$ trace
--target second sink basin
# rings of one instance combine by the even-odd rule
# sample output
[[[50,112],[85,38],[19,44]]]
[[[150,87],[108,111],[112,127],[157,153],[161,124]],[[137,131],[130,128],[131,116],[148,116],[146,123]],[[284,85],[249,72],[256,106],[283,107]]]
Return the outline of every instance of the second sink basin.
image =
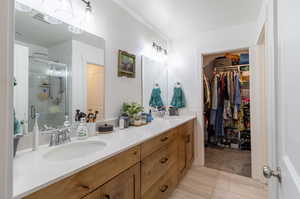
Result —
[[[61,146],[50,151],[45,154],[44,157],[45,159],[53,161],[61,161],[82,158],[91,154],[91,153],[103,150],[106,146],[107,145],[105,142],[99,141],[88,141],[84,142],[78,142],[65,145]]]

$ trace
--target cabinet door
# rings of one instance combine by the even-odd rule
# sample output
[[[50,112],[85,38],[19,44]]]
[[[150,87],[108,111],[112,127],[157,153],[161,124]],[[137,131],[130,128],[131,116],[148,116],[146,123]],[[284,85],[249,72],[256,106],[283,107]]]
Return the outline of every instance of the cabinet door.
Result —
[[[82,199],[101,199],[101,188],[100,188],[95,191],[91,193]]]
[[[140,163],[135,166],[131,168],[114,178],[112,180],[105,184],[100,188],[101,190],[101,195],[100,199],[140,199]]]
[[[194,153],[193,136],[193,129],[188,129],[188,130],[185,134],[185,139],[186,155],[186,168],[190,168],[192,164],[194,157]]]
[[[194,134],[193,121],[191,121],[179,127],[178,128],[178,163],[179,175],[179,179],[181,179],[185,174],[188,168],[190,168],[192,164],[194,157]]]
[[[178,127],[178,170],[180,178],[184,175],[187,166],[186,163],[186,138],[184,129],[182,127]]]

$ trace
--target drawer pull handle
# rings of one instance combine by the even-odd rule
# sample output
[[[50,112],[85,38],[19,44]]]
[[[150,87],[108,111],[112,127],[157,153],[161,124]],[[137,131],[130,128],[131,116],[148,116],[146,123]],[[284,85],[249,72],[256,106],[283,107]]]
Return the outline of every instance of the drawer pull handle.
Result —
[[[160,189],[161,192],[163,193],[167,191],[169,187],[168,185],[163,185]]]
[[[169,159],[166,157],[164,159],[163,157],[160,161],[161,164],[163,164],[167,163]]]
[[[85,185],[80,185],[81,188],[89,190],[91,188],[89,186]]]
[[[189,135],[187,136],[186,137],[186,143],[190,143],[191,139],[189,138],[192,136]]]
[[[165,137],[161,139],[161,142],[164,142],[168,140],[170,138],[167,137]]]
[[[106,194],[104,196],[105,199],[110,199],[110,195]]]

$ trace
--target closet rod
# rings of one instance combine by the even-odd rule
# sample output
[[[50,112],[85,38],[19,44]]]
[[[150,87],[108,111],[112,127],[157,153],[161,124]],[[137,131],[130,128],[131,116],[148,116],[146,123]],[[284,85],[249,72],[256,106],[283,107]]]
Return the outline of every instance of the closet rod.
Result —
[[[214,68],[215,71],[222,69],[222,70],[226,69],[224,70],[232,69],[236,69],[240,70],[240,67],[245,66],[249,66],[249,64],[244,64],[242,65],[235,65],[231,66],[217,67]]]
[[[218,67],[214,67],[217,68],[233,68],[245,66],[249,66],[249,64],[244,64],[240,65],[236,65],[228,66]]]

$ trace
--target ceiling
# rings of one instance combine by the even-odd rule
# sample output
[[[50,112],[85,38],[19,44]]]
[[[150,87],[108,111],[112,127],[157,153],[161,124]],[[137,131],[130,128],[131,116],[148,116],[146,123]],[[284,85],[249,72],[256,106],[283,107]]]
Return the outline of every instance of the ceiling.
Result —
[[[114,0],[120,3],[135,15],[141,17],[142,20],[146,22],[165,35],[172,39],[180,38],[196,34],[200,32],[205,32],[231,26],[254,22],[258,17],[263,0]]]
[[[44,21],[43,18],[44,15],[34,10],[32,12],[28,13],[21,12],[16,10],[15,15],[15,22],[16,40],[21,41],[27,43],[38,45],[47,48],[49,48],[58,44],[71,40],[77,40],[99,48],[104,48],[105,42],[103,39],[99,37],[86,32],[82,32],[81,34],[73,34],[68,31],[68,24],[63,23],[58,25],[52,25]]]

